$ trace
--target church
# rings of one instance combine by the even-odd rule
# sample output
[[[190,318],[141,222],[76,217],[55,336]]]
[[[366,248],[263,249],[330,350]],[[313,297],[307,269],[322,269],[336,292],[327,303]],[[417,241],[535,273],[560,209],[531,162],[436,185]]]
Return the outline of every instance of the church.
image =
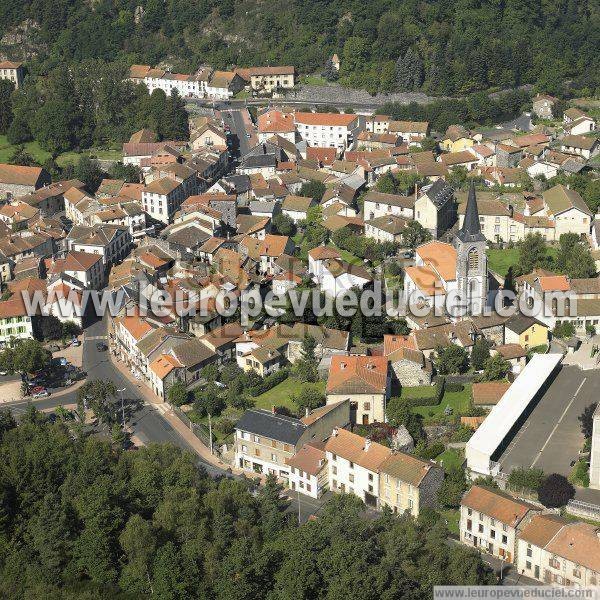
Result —
[[[490,277],[487,266],[486,239],[481,231],[475,189],[472,183],[468,195],[464,221],[452,244],[433,240],[418,247],[415,256],[415,266],[405,267],[404,288],[410,304],[422,304],[444,310],[452,315],[452,307],[467,303],[467,313],[476,314],[482,311],[484,307],[490,303]]]

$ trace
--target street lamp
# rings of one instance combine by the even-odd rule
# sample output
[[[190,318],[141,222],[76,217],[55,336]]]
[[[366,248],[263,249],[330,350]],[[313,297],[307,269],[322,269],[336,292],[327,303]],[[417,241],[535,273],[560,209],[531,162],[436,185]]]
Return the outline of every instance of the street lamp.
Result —
[[[121,394],[121,402],[122,422],[122,426],[124,429],[125,425],[125,418],[124,407],[123,392],[127,389],[125,388],[124,388],[116,390]]]

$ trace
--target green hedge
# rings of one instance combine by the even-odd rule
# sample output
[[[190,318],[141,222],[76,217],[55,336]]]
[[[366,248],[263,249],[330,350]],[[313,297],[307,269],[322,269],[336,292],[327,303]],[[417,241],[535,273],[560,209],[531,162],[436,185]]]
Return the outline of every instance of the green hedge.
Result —
[[[423,459],[427,460],[434,459],[445,451],[445,447],[444,443],[440,442],[436,442],[418,452],[418,456]]]
[[[258,384],[249,388],[248,393],[253,397],[257,397],[283,382],[289,376],[288,369],[281,369],[273,373],[265,378]]]
[[[463,384],[459,383],[458,383],[449,382],[445,384],[445,391],[448,392],[460,392],[464,391],[465,388]]]
[[[432,396],[426,396],[422,397],[418,396],[405,399],[409,406],[414,407],[431,406],[435,406],[439,405],[444,395],[445,391],[449,391],[444,377],[440,377],[436,384],[435,394]]]

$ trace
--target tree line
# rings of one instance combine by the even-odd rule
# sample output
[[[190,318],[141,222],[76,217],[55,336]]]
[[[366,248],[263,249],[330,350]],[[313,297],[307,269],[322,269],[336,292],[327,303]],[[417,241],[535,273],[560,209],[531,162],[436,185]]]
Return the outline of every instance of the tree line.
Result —
[[[553,3],[536,0],[485,1],[481,2],[436,0],[422,4],[409,0],[376,0],[372,2],[320,0],[316,1],[292,0],[276,7],[253,0],[99,0],[91,6],[84,0],[14,0],[0,6],[0,32],[11,33],[28,18],[37,26],[29,28],[22,47],[8,46],[13,53],[29,50],[33,71],[46,72],[58,63],[73,64],[90,59],[158,64],[161,60],[186,73],[206,62],[221,70],[232,65],[245,66],[273,64],[293,64],[303,73],[320,72],[347,85],[377,92],[421,90],[433,95],[460,95],[488,88],[505,89],[532,82],[545,92],[558,93],[567,79],[582,93],[597,91],[600,76],[599,17],[592,0],[558,0]],[[334,52],[342,59],[339,74],[327,62]]]
[[[0,537],[0,595],[17,599],[27,597],[97,599],[134,598],[230,600],[233,596],[242,600],[351,597],[366,600],[401,598],[420,599],[430,598],[434,584],[491,584],[495,578],[478,554],[464,547],[446,544],[448,530],[440,514],[425,509],[419,518],[393,516],[388,510],[374,519],[365,517],[363,504],[356,496],[335,495],[320,512],[318,518],[298,527],[296,513],[289,511],[278,484],[271,478],[252,495],[249,483],[239,479],[210,479],[193,456],[172,445],[155,445],[125,452],[112,442],[83,434],[81,425],[58,416],[54,423],[30,406],[17,425],[8,411],[0,411]]]
[[[158,140],[184,140],[189,138],[188,120],[183,101],[176,93],[168,97],[161,89],[150,94],[145,86],[137,85],[125,79],[127,71],[123,64],[106,62],[101,60],[89,60],[68,67],[64,64],[51,69],[45,76],[29,76],[21,89],[14,90],[9,82],[0,82],[0,134],[6,134],[10,144],[22,144],[34,140],[54,157],[69,150],[82,150],[93,147],[105,148],[117,146],[128,139],[134,131],[145,127],[157,133]]]

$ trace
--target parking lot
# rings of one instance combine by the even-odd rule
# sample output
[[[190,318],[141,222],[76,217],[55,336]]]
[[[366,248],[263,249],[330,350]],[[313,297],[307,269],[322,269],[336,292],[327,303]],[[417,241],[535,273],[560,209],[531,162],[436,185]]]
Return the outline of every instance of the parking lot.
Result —
[[[543,469],[547,473],[559,473],[567,476],[571,470],[571,461],[576,460],[584,442],[578,419],[586,406],[599,401],[600,371],[596,370],[582,371],[576,366],[563,366],[554,381],[535,407],[499,460],[505,473],[516,467],[534,467]]]

